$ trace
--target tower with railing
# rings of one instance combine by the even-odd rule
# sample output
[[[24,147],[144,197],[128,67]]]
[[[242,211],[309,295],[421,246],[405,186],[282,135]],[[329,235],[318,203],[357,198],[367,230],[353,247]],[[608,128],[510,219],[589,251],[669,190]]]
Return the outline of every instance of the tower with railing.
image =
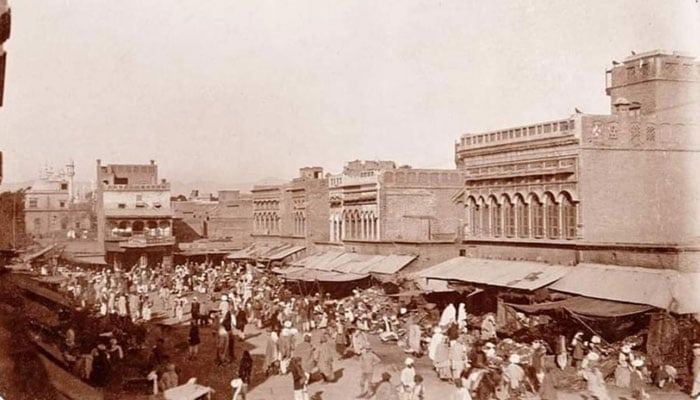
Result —
[[[622,108],[624,112],[637,111],[640,116],[649,116],[653,115],[660,120],[676,120],[688,118],[691,114],[697,115],[700,110],[700,62],[692,56],[681,52],[671,51],[655,50],[629,56],[621,62],[614,62],[612,68],[606,71],[606,92],[610,97],[612,114],[621,110],[620,103],[625,103]]]

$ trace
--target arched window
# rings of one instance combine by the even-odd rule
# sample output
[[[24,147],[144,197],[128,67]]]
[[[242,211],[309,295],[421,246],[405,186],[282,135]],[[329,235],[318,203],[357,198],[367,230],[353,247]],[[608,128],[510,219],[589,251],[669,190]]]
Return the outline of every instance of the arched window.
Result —
[[[479,207],[481,216],[481,220],[480,229],[481,236],[490,236],[490,220],[489,209],[488,205],[484,199],[480,197],[480,202]]]
[[[578,223],[577,210],[577,205],[573,202],[571,198],[566,192],[561,195],[562,229],[563,233],[566,239],[575,239],[577,236],[577,227]]]
[[[139,233],[137,234],[143,233],[144,227],[144,222],[142,221],[135,221],[132,226],[132,229],[134,233]]]
[[[471,196],[467,201],[467,219],[469,226],[468,234],[472,237],[478,236],[479,232],[480,219],[478,207],[476,200]]]
[[[516,227],[515,208],[513,204],[508,196],[504,196],[503,200],[504,216],[504,231],[506,237],[514,237],[516,233]]]
[[[545,233],[544,228],[544,206],[536,195],[533,195],[530,200],[530,204],[532,217],[532,228],[533,236],[537,238],[543,238]]]
[[[349,238],[349,237],[350,218],[349,213],[345,212],[343,219],[343,233],[342,238],[345,239]]]
[[[492,236],[498,237],[502,236],[502,206],[500,205],[495,197],[491,197],[489,206],[491,213],[491,232]]]
[[[351,239],[355,239],[357,234],[357,227],[358,223],[356,214],[353,212],[351,216],[351,228],[350,237]]]
[[[516,199],[517,228],[517,233],[519,237],[524,238],[530,237],[530,208],[521,195],[517,195],[515,199]]]
[[[546,216],[547,234],[548,238],[557,239],[561,237],[560,224],[560,213],[559,206],[556,202],[552,194],[548,193],[545,196],[546,212]]]

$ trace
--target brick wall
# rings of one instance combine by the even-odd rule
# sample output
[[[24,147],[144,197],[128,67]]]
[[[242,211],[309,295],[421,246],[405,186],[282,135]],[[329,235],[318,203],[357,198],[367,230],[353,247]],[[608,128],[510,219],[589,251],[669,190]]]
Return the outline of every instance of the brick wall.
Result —
[[[582,169],[580,178],[582,232],[585,240],[600,242],[637,243],[686,243],[700,239],[700,187],[697,183],[694,171],[700,163],[700,152],[592,149],[582,151],[581,156]]]
[[[231,198],[227,201],[219,201],[219,205],[210,215],[207,224],[207,229],[208,237],[213,238],[230,238],[235,242],[246,245],[252,242],[253,224],[253,205],[252,198],[248,197],[241,197]]]
[[[323,179],[310,182],[307,188],[306,223],[307,228],[306,233],[307,244],[310,244],[319,241],[329,241],[329,230],[330,206],[328,200],[328,187],[327,180]]]
[[[96,233],[95,228],[92,224],[92,212],[88,211],[60,210],[46,211],[34,211],[25,209],[25,223],[26,231],[29,236],[37,238],[50,237],[65,238],[67,233],[71,229],[75,231],[77,237],[81,236],[83,230],[88,230],[88,237],[93,237]]]
[[[154,203],[160,203],[160,210],[168,210],[171,208],[170,201],[170,191],[156,191],[137,190],[133,191],[103,191],[103,205],[104,209],[117,209],[119,204],[125,204],[127,209],[135,209],[136,207],[138,196],[141,196],[141,202],[146,204],[147,207],[154,207]]]
[[[461,173],[455,170],[416,170],[411,169],[386,172],[382,175],[379,194],[381,240],[429,241],[439,237],[446,237],[454,238],[463,223],[462,218],[463,211],[461,207],[452,201],[452,197],[461,189],[462,182]]]

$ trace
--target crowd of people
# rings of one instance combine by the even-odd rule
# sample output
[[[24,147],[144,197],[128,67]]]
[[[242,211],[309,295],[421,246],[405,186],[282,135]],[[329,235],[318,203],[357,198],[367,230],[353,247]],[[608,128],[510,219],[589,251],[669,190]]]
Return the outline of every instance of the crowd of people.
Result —
[[[334,299],[323,293],[294,294],[271,274],[261,274],[249,266],[223,262],[219,265],[190,263],[170,268],[137,266],[126,272],[117,268],[94,271],[63,269],[68,279],[65,288],[78,306],[98,316],[133,324],[147,324],[154,319],[153,304],[158,300],[159,320],[168,319],[174,326],[189,321],[187,358],[192,361],[199,356],[200,328],[209,325],[216,333],[216,366],[238,365],[231,384],[235,400],[244,399],[253,375],[253,362],[249,351],[244,351],[238,361],[234,356],[236,341],[246,339],[246,325],[268,333],[262,372],[268,376],[290,375],[295,399],[309,399],[308,385],[318,382],[326,384],[339,380],[335,367],[338,359],[356,361],[360,374],[357,397],[381,400],[417,400],[427,398],[424,376],[416,371],[416,361],[427,357],[437,379],[453,386],[454,400],[518,399],[537,394],[541,400],[557,400],[560,371],[574,373],[584,390],[599,400],[609,399],[605,370],[601,366],[601,359],[617,358],[612,380],[615,385],[629,392],[630,398],[639,400],[649,398],[648,387],[652,384],[660,388],[674,384],[679,372],[667,365],[651,371],[643,355],[629,344],[615,350],[603,345],[599,336],[578,332],[569,339],[562,338],[556,345],[540,340],[520,344],[509,338],[500,338],[494,314],[485,314],[478,325],[469,320],[465,304],[449,304],[438,316],[421,314],[414,305],[401,304],[397,301],[375,301],[382,293],[379,289],[355,290],[349,297]],[[112,330],[88,352],[75,357],[76,333],[71,325],[65,332],[66,359],[74,366],[77,375],[98,385],[105,385],[112,365],[124,359],[126,351],[120,344],[121,337]],[[163,342],[160,338],[148,358],[148,379],[153,381],[153,391],[169,389],[180,384],[176,367],[163,348]],[[382,371],[380,381],[372,381],[382,361],[370,342],[392,345],[406,356],[402,368]],[[692,395],[700,392],[700,345],[696,345]]]

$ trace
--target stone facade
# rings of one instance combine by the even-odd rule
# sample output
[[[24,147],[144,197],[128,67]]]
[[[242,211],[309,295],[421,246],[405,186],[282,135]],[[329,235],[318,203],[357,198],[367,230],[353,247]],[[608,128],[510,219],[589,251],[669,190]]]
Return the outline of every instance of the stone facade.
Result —
[[[173,211],[173,216],[178,222],[175,226],[174,233],[179,242],[188,242],[199,239],[208,237],[207,226],[207,222],[211,212],[217,207],[218,202],[213,200],[189,200],[185,201],[174,201],[170,203]]]
[[[347,164],[343,173],[329,177],[329,201],[330,209],[329,230],[331,242],[340,242],[346,240],[395,241],[399,240],[428,241],[444,239],[453,240],[461,226],[459,209],[451,200],[454,195],[462,186],[462,172],[455,170],[441,170],[415,169],[408,167],[396,167],[396,163],[389,161],[354,161]]]
[[[238,191],[219,191],[218,200],[216,207],[210,211],[207,219],[206,228],[207,237],[218,239],[230,239],[242,248],[251,243],[252,239],[251,235],[253,230],[253,203],[251,194],[242,194]]]
[[[158,182],[158,170],[154,161],[144,165],[103,165],[97,160],[97,183],[96,198],[98,242],[104,245],[108,263],[122,264],[129,267],[137,263],[146,264],[163,263],[167,265],[171,264],[174,243],[172,212],[170,201],[170,183],[164,180]]]
[[[267,238],[276,238],[284,242],[302,243],[306,246],[312,246],[314,242],[323,241],[328,241],[328,221],[329,217],[328,204],[328,181],[323,175],[323,169],[319,167],[308,167],[300,169],[299,177],[284,185],[264,186],[255,186],[252,191],[253,203],[253,230],[255,241],[263,241]]]
[[[96,228],[93,223],[94,215],[94,202],[88,198],[76,198],[73,186],[73,179],[75,172],[73,163],[69,163],[66,168],[58,171],[49,168],[45,168],[41,175],[26,192],[25,199],[25,227],[27,235],[36,239],[47,238],[61,239],[94,238],[96,234]]]
[[[465,251],[480,257],[521,258],[572,264],[582,261],[686,269],[688,257],[695,260],[700,230],[700,190],[694,180],[692,165],[700,165],[700,131],[698,127],[700,112],[700,63],[683,54],[655,51],[630,57],[608,71],[607,92],[611,97],[612,115],[576,114],[561,120],[484,133],[463,135],[455,147],[456,165],[465,172],[465,186],[453,200],[463,206]]]

